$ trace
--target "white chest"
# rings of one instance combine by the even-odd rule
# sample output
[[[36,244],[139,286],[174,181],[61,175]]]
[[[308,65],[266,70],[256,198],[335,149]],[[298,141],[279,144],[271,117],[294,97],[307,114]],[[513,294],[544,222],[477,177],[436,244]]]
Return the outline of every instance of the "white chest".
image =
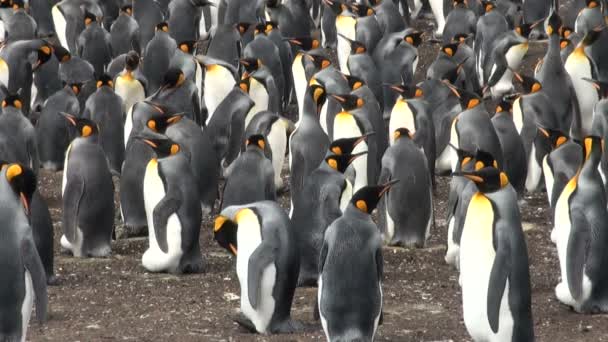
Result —
[[[407,128],[413,135],[416,131],[414,115],[410,107],[406,101],[402,99],[398,99],[393,108],[390,119],[389,124],[389,136],[390,144],[393,145],[395,141],[395,137],[392,133],[401,128]]]

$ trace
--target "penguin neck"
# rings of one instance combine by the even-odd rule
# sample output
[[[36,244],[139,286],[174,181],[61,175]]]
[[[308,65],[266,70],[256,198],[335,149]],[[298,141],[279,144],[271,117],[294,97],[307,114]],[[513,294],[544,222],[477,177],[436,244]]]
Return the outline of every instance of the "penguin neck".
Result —
[[[546,56],[548,56],[546,58],[550,57],[555,58],[560,58],[561,61],[560,51],[561,53],[560,44],[560,39],[559,35],[553,34],[552,33],[549,37],[549,44]]]
[[[588,159],[584,161],[584,162],[579,172],[581,177],[590,176],[591,176],[597,172],[598,172],[598,168],[601,158],[600,154],[599,156],[599,151],[592,151]]]

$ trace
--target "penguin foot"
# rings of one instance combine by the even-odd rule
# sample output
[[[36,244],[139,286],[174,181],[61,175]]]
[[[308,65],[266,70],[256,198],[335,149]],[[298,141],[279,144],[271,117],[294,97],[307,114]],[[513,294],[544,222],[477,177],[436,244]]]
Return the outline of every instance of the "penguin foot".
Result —
[[[242,313],[240,313],[235,317],[232,320],[247,330],[251,333],[258,333],[254,325],[249,318],[248,318]]]
[[[301,332],[305,330],[305,326],[300,322],[292,319],[288,319],[277,325],[272,329],[271,333],[284,334],[292,334],[296,333]]]
[[[202,259],[201,260],[184,264],[180,268],[180,273],[185,274],[192,274],[205,273],[207,269],[207,268],[205,264]]]
[[[58,286],[60,283],[59,278],[57,276],[53,275],[49,276],[47,276],[47,285],[52,286]]]

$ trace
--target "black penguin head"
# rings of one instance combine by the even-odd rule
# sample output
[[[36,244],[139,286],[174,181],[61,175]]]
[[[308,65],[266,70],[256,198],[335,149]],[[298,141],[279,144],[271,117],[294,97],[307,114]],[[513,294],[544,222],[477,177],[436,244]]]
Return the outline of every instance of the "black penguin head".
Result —
[[[256,36],[260,34],[266,34],[266,27],[265,23],[258,23],[254,28],[254,36]]]
[[[454,0],[453,3],[453,7],[455,7],[455,8],[460,6],[461,7],[468,7],[468,1],[466,0]]]
[[[365,85],[365,81],[358,77],[350,75],[344,75],[344,77],[348,83],[351,90],[354,91],[360,88]]]
[[[113,80],[111,76],[106,73],[104,73],[97,79],[96,86],[98,88],[100,88],[104,86],[109,86],[107,87],[113,88]]]
[[[161,22],[156,25],[155,30],[156,31],[168,32],[169,31],[169,27],[167,22]]]
[[[238,252],[237,235],[238,228],[238,224],[224,216],[219,215],[215,220],[214,225],[214,238],[218,243],[218,244],[229,252],[236,256]]]
[[[545,25],[545,32],[546,32],[548,36],[555,35],[559,34],[561,29],[562,29],[562,22],[560,17],[556,11],[552,10],[550,15],[547,19]]]
[[[462,176],[474,182],[480,192],[485,193],[491,193],[499,190],[510,184],[506,173],[502,172],[498,169],[492,166],[488,166],[474,171],[466,172],[454,172],[453,175],[456,176]]]
[[[375,134],[374,132],[371,132],[359,137],[345,138],[335,140],[331,143],[329,147],[329,151],[336,155],[340,155],[351,154],[355,147],[360,143],[367,140],[368,137]]]
[[[305,51],[313,50],[321,47],[321,44],[319,40],[315,38],[309,36],[307,37],[302,37],[286,38],[286,39],[291,45],[296,46],[300,48]]]
[[[595,8],[600,7],[600,2],[599,4],[598,0],[586,0],[585,3],[587,8],[591,9]]]
[[[68,121],[70,125],[76,129],[78,136],[85,138],[97,135],[99,131],[98,125],[93,121],[85,118],[80,118],[68,113],[62,112],[60,114],[64,116],[64,118]]]
[[[444,82],[450,89],[459,99],[460,105],[461,103],[462,110],[472,109],[478,106],[482,103],[482,99],[476,94],[467,90],[460,89],[452,85],[448,82]]]
[[[76,96],[79,95],[80,92],[82,88],[83,84],[81,83],[71,83],[66,86],[69,86],[72,91]]]
[[[245,71],[243,73],[242,78],[245,78],[249,76],[260,68],[263,62],[259,59],[253,58],[244,58],[239,61],[239,63],[244,67]]]
[[[2,108],[9,107],[13,107],[18,109],[21,110],[23,106],[23,101],[18,93],[14,93],[6,96],[4,100],[2,102]]]
[[[334,154],[330,155],[325,158],[325,163],[331,168],[341,173],[344,173],[350,164],[359,157],[363,155],[367,154],[367,150],[359,153],[353,154],[340,154],[342,155]]]
[[[399,127],[401,128],[396,129],[393,133],[394,140],[396,141],[402,138],[411,139],[415,138],[414,137],[414,134],[408,129],[404,127]]]
[[[273,31],[278,29],[279,28],[277,23],[272,21],[266,21],[265,26],[265,34],[269,34]]]
[[[519,74],[514,72],[514,77],[520,84],[521,82],[524,92],[527,94],[535,93],[541,90],[542,90],[542,86],[540,82],[536,79],[535,78],[524,75]]]
[[[484,11],[484,13],[488,13],[495,9],[496,7],[496,5],[494,1],[483,0],[482,2],[481,0],[482,7]]]
[[[469,38],[469,34],[463,33],[458,33],[453,36],[452,41],[454,43],[459,43],[457,44],[465,43],[468,38]]]
[[[258,148],[262,150],[265,150],[266,144],[266,140],[264,136],[260,134],[254,134],[256,135],[251,135],[246,139],[245,144],[248,149],[249,149],[251,145],[252,148]]]
[[[582,79],[584,80],[591,83],[598,92],[600,97],[603,99],[608,98],[608,82],[605,82],[593,79],[585,78]]]
[[[450,148],[451,146],[456,151],[458,159],[457,158],[456,170],[454,171],[461,171],[468,168],[473,169],[474,165],[471,165],[471,162],[474,161],[475,155],[475,153],[461,149],[457,148],[450,144]]]
[[[167,128],[172,125],[180,121],[186,113],[177,113],[166,115],[166,110],[163,108],[154,104],[149,103],[158,113],[158,115],[155,115],[148,119],[145,126],[153,132],[157,133],[164,134]]]
[[[136,70],[139,65],[140,61],[140,57],[138,53],[134,51],[129,51],[126,56],[125,59],[125,69],[128,71],[132,71]]]
[[[182,85],[185,81],[186,80],[185,76],[183,72],[180,68],[172,67],[166,72],[164,78],[163,82],[163,86],[166,88],[175,88]]]
[[[602,138],[598,136],[588,136],[584,138],[583,143],[584,160],[588,160],[599,161],[604,150],[604,142]]]
[[[241,36],[245,34],[249,29],[251,26],[251,24],[250,23],[242,22],[243,23],[239,23],[235,24],[235,28],[239,33]]]
[[[360,189],[354,194],[350,201],[353,206],[364,213],[371,214],[378,204],[383,195],[388,192],[391,187],[400,180],[393,180],[381,185],[367,186]]]
[[[364,43],[358,41],[350,40],[345,37],[343,37],[349,41],[351,50],[350,53],[354,55],[359,54],[363,54],[367,52],[367,49]]]
[[[239,88],[244,92],[248,94],[250,89],[251,81],[251,76],[249,75],[240,80],[238,84]]]
[[[87,26],[97,21],[97,17],[92,13],[85,9],[84,12],[84,20],[85,26]]]
[[[183,41],[178,44],[179,49],[185,53],[192,54],[194,53],[194,49],[196,42],[194,41]]]
[[[404,36],[403,40],[407,43],[415,47],[418,47],[422,42],[422,32],[416,31],[408,34]]]
[[[23,0],[13,0],[11,1],[13,10],[25,9],[25,4]]]
[[[317,70],[322,70],[328,68],[332,64],[329,58],[324,55],[325,54],[321,54],[313,53],[315,54],[307,53],[306,52],[305,57],[310,60],[311,60],[314,66]]]
[[[559,33],[562,38],[569,38],[572,33],[575,32],[573,28],[568,26],[561,26],[563,27],[559,28]]]
[[[350,94],[338,95],[332,94],[331,97],[338,101],[344,110],[345,111],[349,111],[361,108],[365,105],[365,100],[357,95]]]
[[[475,162],[474,167],[475,170],[479,170],[484,168],[487,167],[491,167],[498,168],[498,166],[497,162],[491,153],[479,149],[475,152],[475,156],[474,158]]]
[[[360,17],[364,17],[371,16],[375,15],[375,11],[372,7],[362,4],[353,3],[350,7],[351,12],[357,16]]]
[[[510,113],[512,110],[512,104],[511,102],[506,100],[503,97],[496,106],[495,113],[504,113],[502,112]]]
[[[570,46],[572,43],[569,39],[565,38],[561,38],[560,41],[560,50],[563,50]]]
[[[121,12],[126,14],[127,15],[131,16],[132,14],[132,6],[131,4],[127,4],[123,6],[120,9]]]
[[[456,53],[458,49],[459,44],[457,43],[450,43],[452,44],[447,44],[441,47],[441,52],[450,57],[453,57]]]
[[[54,47],[53,52],[55,56],[60,63],[64,63],[69,61],[71,59],[71,55],[69,51],[65,48],[63,46],[59,45]]]
[[[551,149],[555,149],[559,147],[568,142],[569,138],[567,134],[562,131],[558,129],[553,129],[538,127],[539,133],[545,138],[549,141]]]
[[[316,106],[317,110],[317,115],[320,114],[323,104],[325,103],[327,94],[326,93],[325,88],[321,85],[317,83],[318,84],[314,84],[310,85],[307,91],[309,95],[310,96],[311,96]]]
[[[416,98],[420,98],[425,94],[422,88],[416,85],[400,84],[401,85],[384,84],[389,88],[399,94],[402,98],[407,99]]]
[[[523,23],[516,27],[515,27],[514,31],[519,35],[527,39],[530,34],[531,31],[537,23]]]
[[[152,148],[156,155],[158,159],[160,159],[175,155],[181,151],[180,145],[176,143],[167,137],[163,135],[150,133],[145,130],[138,135],[134,137],[140,140]]]
[[[8,164],[2,160],[2,169],[6,171],[5,176],[15,194],[19,197],[26,212],[29,216],[31,202],[34,191],[35,192],[37,183],[36,176],[32,170],[18,163]]]
[[[49,61],[53,52],[53,47],[49,44],[45,42],[37,49],[37,54],[36,61],[33,63],[32,68],[34,70],[38,69],[39,67]]]

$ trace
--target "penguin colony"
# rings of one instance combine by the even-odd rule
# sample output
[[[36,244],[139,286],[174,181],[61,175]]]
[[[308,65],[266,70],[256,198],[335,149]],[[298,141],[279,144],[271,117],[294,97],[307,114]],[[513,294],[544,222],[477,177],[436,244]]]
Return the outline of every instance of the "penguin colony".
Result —
[[[561,281],[555,288],[556,299],[579,313],[608,313],[608,177],[608,152],[603,145],[608,133],[608,6],[603,0],[576,0],[564,11],[556,1],[478,0],[427,1],[436,23],[434,33],[418,32],[411,23],[424,13],[422,1],[276,0],[131,0],[0,1],[3,40],[0,49],[0,216],[3,228],[0,264],[6,271],[0,286],[0,341],[24,341],[33,305],[42,324],[47,316],[47,286],[58,283],[53,270],[53,229],[48,207],[36,188],[38,170],[62,171],[62,249],[76,257],[108,257],[115,237],[115,215],[119,215],[125,227],[122,238],[148,236],[148,248],[140,259],[147,272],[200,273],[208,268],[199,241],[203,215],[214,217],[213,238],[234,257],[241,291],[238,323],[256,333],[294,333],[304,328],[289,316],[296,287],[318,287],[315,313],[329,341],[372,341],[382,321],[383,245],[422,249],[434,225],[433,196],[436,175],[451,175],[446,261],[459,271],[464,325],[474,341],[534,341],[529,265],[520,212],[524,192],[546,191],[554,222],[550,235],[558,253]],[[436,44],[440,51],[420,83],[414,82],[420,44]],[[530,76],[519,72],[532,40],[545,45],[546,53]],[[277,194],[289,191],[291,202],[289,213],[277,204]],[[120,208],[114,208],[114,176],[120,183]],[[286,163],[289,170],[289,185],[280,177]]]

